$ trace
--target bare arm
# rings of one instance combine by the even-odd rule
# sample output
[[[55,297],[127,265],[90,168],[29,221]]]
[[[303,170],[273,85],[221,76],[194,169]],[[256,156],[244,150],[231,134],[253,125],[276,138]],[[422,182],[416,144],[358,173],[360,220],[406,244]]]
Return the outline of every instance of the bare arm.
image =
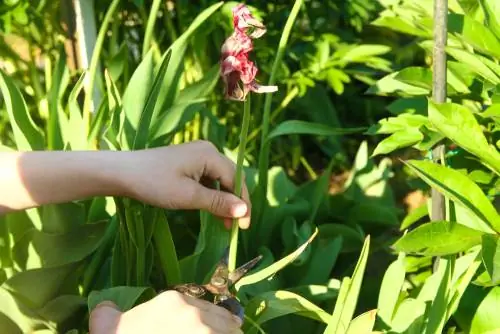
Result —
[[[191,143],[133,152],[99,151],[47,151],[25,152],[0,152],[0,214],[47,204],[60,203],[97,196],[124,196],[134,198],[156,206],[173,209],[202,209],[207,210],[223,219],[227,227],[231,226],[231,218],[240,218],[240,227],[247,228],[250,222],[250,205],[247,187],[243,187],[243,200],[233,194],[235,167],[234,163],[220,153],[208,142],[198,141]],[[219,180],[221,185],[227,191],[218,191],[202,185],[207,180]]]

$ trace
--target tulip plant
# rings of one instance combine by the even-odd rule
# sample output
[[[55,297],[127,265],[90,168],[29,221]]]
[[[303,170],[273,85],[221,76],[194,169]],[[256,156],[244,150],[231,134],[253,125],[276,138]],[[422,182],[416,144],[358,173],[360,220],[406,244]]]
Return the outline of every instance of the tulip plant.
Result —
[[[244,4],[240,4],[232,9],[233,17],[234,32],[224,43],[221,49],[221,75],[224,81],[225,97],[229,100],[244,101],[243,112],[243,122],[241,128],[236,168],[235,183],[235,193],[241,197],[242,183],[243,164],[250,120],[250,92],[261,93],[271,93],[278,90],[277,86],[266,86],[258,84],[255,78],[258,70],[254,63],[249,58],[249,54],[253,48],[253,44],[252,39],[258,38],[265,34],[266,30],[264,25],[253,17],[248,8]],[[232,225],[229,254],[229,271],[235,270],[236,265],[236,260],[238,237],[238,224],[236,218]]]

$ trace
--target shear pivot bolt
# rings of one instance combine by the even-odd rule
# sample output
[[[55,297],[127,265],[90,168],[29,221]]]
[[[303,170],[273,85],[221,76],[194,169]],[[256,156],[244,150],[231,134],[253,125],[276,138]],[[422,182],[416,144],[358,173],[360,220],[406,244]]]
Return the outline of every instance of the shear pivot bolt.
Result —
[[[200,287],[195,286],[191,286],[190,288],[189,286],[189,292],[193,294],[199,294],[201,291]]]
[[[216,277],[212,279],[212,284],[218,287],[223,286],[226,282],[226,280],[224,278],[220,277]]]

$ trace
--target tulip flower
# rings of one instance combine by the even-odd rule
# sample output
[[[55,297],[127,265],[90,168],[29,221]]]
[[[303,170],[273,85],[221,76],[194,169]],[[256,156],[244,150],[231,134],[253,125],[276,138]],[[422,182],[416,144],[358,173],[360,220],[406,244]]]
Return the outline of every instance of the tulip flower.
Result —
[[[235,193],[241,197],[244,150],[245,151],[247,136],[250,119],[250,92],[261,93],[271,93],[277,91],[277,86],[267,86],[259,84],[256,80],[258,70],[253,61],[250,60],[249,55],[253,48],[253,39],[259,38],[265,34],[266,30],[265,26],[260,22],[254,18],[249,9],[243,4],[239,4],[232,9],[234,30],[221,47],[220,74],[223,80],[225,88],[225,98],[238,101],[244,101],[244,109],[236,167],[235,184]],[[238,222],[233,220],[230,240],[228,270],[233,271],[236,266],[236,255],[238,235]]]

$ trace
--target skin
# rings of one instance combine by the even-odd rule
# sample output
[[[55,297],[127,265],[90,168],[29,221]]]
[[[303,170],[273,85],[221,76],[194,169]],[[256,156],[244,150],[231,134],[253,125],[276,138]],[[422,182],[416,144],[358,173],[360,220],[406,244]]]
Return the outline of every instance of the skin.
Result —
[[[155,206],[170,209],[199,209],[208,211],[222,219],[226,227],[230,228],[233,217],[237,219],[241,229],[249,228],[251,208],[248,191],[243,181],[242,199],[233,194],[236,165],[219,152],[210,142],[196,141],[190,143],[137,151],[66,151],[0,152],[0,214],[37,207],[42,205],[62,203],[98,196],[120,196],[132,198]],[[91,312],[89,326],[91,334],[117,333],[121,334],[145,332],[150,333],[241,333],[239,319],[226,310],[207,302],[182,295],[175,291],[166,291],[152,299],[125,312],[109,301],[100,304]],[[216,190],[213,186],[215,181],[219,181],[222,191]]]

